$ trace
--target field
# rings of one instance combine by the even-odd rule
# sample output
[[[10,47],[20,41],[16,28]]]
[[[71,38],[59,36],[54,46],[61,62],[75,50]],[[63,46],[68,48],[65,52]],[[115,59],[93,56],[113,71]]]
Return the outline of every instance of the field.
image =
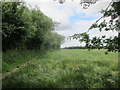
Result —
[[[12,51],[12,54],[11,52],[7,52],[3,54],[3,84],[3,88],[117,88],[119,83],[118,76],[118,54],[116,53],[110,53],[106,55],[104,54],[105,50],[92,50],[90,51],[78,49],[60,49],[62,50],[47,51],[43,52],[39,51],[24,51],[18,52]],[[27,62],[30,62],[26,64],[23,64]],[[4,76],[5,74],[6,76],[5,78]]]

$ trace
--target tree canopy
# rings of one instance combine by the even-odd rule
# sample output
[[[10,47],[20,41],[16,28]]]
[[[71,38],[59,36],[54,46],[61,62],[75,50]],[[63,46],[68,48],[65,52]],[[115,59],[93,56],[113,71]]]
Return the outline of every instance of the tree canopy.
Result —
[[[53,20],[41,12],[39,8],[35,8],[31,9],[26,6],[25,2],[2,2],[2,45],[3,43],[2,50],[4,51],[14,49],[49,49],[55,49],[60,48],[60,45],[64,39],[64,36],[60,35],[55,32],[54,33],[54,28],[55,22],[51,21]]]

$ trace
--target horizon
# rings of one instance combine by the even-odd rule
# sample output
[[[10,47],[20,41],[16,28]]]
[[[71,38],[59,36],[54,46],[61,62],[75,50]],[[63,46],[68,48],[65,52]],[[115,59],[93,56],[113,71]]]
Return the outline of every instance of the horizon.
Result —
[[[34,0],[34,2],[25,0],[26,4],[29,5],[34,8],[35,6],[35,5],[39,7],[42,12],[47,16],[51,18],[53,21],[61,23],[56,27],[55,28],[55,32],[56,32],[66,37],[65,42],[66,43],[61,44],[61,48],[73,46],[84,46],[85,44],[86,43],[81,43],[77,40],[67,40],[67,36],[68,37],[75,34],[80,33],[86,32],[91,25],[98,19],[103,15],[100,12],[101,10],[106,8],[107,7],[109,3],[108,0],[105,1],[107,2],[101,1],[97,2],[97,3],[92,5],[86,9],[82,9],[82,8],[77,1],[71,2],[69,1],[63,4],[59,4],[58,2],[46,0],[45,1],[41,0],[42,1]],[[98,29],[94,29],[89,32],[89,33],[91,37],[95,36],[99,36],[106,35],[108,37],[117,35],[117,32],[107,31],[100,32]]]

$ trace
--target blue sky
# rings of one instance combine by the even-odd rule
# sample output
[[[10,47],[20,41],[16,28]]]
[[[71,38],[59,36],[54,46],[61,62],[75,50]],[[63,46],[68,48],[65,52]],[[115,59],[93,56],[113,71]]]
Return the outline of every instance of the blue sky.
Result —
[[[34,6],[37,5],[43,13],[52,19],[53,21],[58,22],[61,24],[54,30],[58,33],[66,37],[67,38],[69,36],[73,35],[77,33],[81,33],[87,31],[88,28],[98,19],[103,15],[98,12],[101,11],[103,9],[104,9],[109,5],[110,1],[108,0],[101,1],[101,0],[97,3],[92,5],[87,9],[82,9],[82,8],[79,4],[79,0],[74,0],[74,2],[73,2],[70,0],[66,0],[66,3],[62,4],[59,4],[56,0],[56,2],[52,0],[25,0],[27,3],[28,4],[32,6],[32,7],[36,7]],[[61,47],[77,46],[84,45],[83,43],[79,43],[79,41],[77,40],[68,40],[66,39],[64,44],[61,45]],[[95,30],[91,31],[90,35],[93,36],[100,36],[106,34],[108,34],[110,36],[117,35],[117,33],[111,32],[110,33],[106,32],[101,32],[101,34],[98,30]],[[70,2],[67,2],[68,1]]]
[[[87,20],[87,21],[91,20],[95,20],[100,17],[96,16],[88,16],[84,13],[75,13],[74,15],[69,18],[69,20],[73,23],[74,23],[81,20]]]

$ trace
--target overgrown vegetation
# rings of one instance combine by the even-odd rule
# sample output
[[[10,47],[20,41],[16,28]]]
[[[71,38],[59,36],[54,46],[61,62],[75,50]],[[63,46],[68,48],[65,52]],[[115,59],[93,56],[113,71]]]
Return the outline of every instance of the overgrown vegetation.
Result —
[[[54,32],[54,28],[55,22],[53,22],[51,18],[47,17],[46,15],[41,12],[39,8],[31,9],[28,8],[24,2],[2,2],[2,42],[3,46],[2,49],[3,51],[12,50],[19,50],[23,49],[23,50],[27,49],[32,50],[39,49],[46,50],[51,49],[55,49],[60,48],[60,45],[64,39],[64,36],[57,34],[59,33]]]
[[[13,69],[17,67],[20,67],[18,66],[29,61],[36,57],[38,58],[42,57],[45,53],[47,51],[33,50],[27,50],[21,51],[23,50],[19,51],[21,50],[18,51],[12,50],[5,52],[1,55],[3,56],[2,61],[2,72],[5,73],[9,72]],[[36,56],[40,55],[39,56],[39,57]]]
[[[39,56],[33,63],[31,63],[25,67],[13,73],[7,77],[3,79],[3,88],[117,88],[120,84],[118,76],[118,55],[115,53],[109,53],[108,55],[104,55],[103,52],[106,50],[95,50],[91,51],[76,49],[74,50],[73,48],[72,50],[68,49],[69,50],[61,49],[63,50],[51,51],[45,53],[47,54],[40,55],[42,54],[37,52],[35,53],[34,51],[28,53],[24,52],[28,55],[32,54],[33,55],[34,53]],[[24,57],[23,59],[17,58],[21,61],[26,58]],[[12,61],[10,66],[10,64],[9,63],[9,67],[12,67]],[[13,59],[14,61],[14,57],[10,57]]]
[[[51,18],[48,17],[44,14],[37,8],[28,8],[24,2],[2,2],[2,39],[3,45],[2,49],[3,53],[2,54],[3,58],[2,67],[3,75],[2,82],[3,88],[117,88],[120,84],[120,79],[118,75],[119,71],[118,64],[118,54],[116,53],[109,53],[108,55],[104,55],[103,52],[105,51],[104,48],[109,50],[107,51],[118,51],[119,48],[118,45],[119,36],[114,37],[114,39],[110,38],[105,40],[105,43],[107,43],[107,47],[103,47],[103,42],[101,41],[105,39],[105,35],[100,38],[94,37],[94,38],[90,40],[89,36],[87,33],[77,34],[73,35],[72,38],[75,39],[79,38],[80,43],[81,42],[85,42],[86,43],[86,47],[69,47],[68,50],[64,49],[58,50],[56,50],[60,48],[60,44],[64,42],[64,36],[58,34],[58,33],[54,32],[54,28],[57,22],[53,22]],[[111,12],[107,11],[103,11],[104,15],[105,17],[109,16],[114,12],[118,12],[114,14],[119,15],[119,9],[116,9],[119,7],[114,7],[117,3],[113,3],[113,10]],[[34,57],[36,59],[35,60],[28,64],[24,65],[27,62],[31,61]],[[86,48],[94,49],[87,52]],[[95,28],[99,26],[93,27],[96,24],[94,24],[91,29]],[[21,68],[20,69],[21,64],[25,67]],[[100,51],[96,50],[96,48],[101,49]],[[118,24],[116,21],[116,29]],[[117,17],[116,16],[112,19],[116,19]],[[100,23],[99,28],[102,27]],[[5,78],[4,75],[8,75]],[[109,12],[110,13],[105,14],[107,12]],[[16,70],[14,71],[12,73],[12,70]],[[104,28],[103,26],[101,29]],[[75,50],[73,49],[76,48]]]

